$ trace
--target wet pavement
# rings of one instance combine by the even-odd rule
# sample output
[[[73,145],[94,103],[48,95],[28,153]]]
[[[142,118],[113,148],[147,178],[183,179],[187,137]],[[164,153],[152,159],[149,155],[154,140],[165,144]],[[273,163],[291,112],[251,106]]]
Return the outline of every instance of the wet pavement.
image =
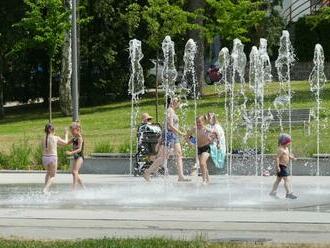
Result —
[[[233,239],[253,240],[258,237],[268,241],[281,242],[330,242],[330,177],[292,177],[294,193],[298,195],[298,200],[289,200],[284,198],[285,193],[282,184],[278,193],[280,199],[275,199],[268,196],[274,177],[224,176],[217,176],[211,177],[211,183],[205,186],[200,183],[200,177],[191,177],[192,181],[187,183],[177,183],[175,177],[163,178],[154,178],[151,183],[147,183],[140,177],[101,175],[82,175],[88,189],[75,192],[70,191],[71,175],[67,174],[60,174],[57,178],[57,184],[53,187],[50,195],[41,194],[43,174],[0,174],[0,233],[2,237],[17,236],[27,238],[56,239],[61,238],[66,239],[104,237],[133,237],[167,236],[175,238],[193,238],[201,234],[206,235],[209,240],[228,240]]]

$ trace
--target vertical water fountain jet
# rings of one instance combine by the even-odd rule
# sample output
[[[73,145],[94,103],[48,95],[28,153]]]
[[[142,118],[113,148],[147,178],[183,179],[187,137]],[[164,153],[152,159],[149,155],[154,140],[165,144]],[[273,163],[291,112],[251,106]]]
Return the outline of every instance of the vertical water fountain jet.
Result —
[[[228,92],[230,92],[230,87],[231,85],[229,81],[230,57],[231,59],[229,51],[227,47],[223,47],[219,53],[218,59],[219,65],[220,66],[219,70],[222,75],[222,79],[219,83],[219,85],[223,83],[224,85],[225,101],[224,105],[225,111],[225,127],[226,133],[225,131],[226,147],[225,155],[229,149],[227,140],[228,142],[229,118],[228,97]],[[229,160],[227,154],[226,157],[227,173],[229,173]]]
[[[314,56],[313,60],[314,66],[311,73],[309,77],[310,88],[311,92],[315,95],[316,104],[315,109],[316,128],[317,160],[317,176],[321,175],[320,174],[319,164],[320,160],[319,161],[320,153],[320,109],[321,103],[320,92],[321,90],[324,86],[326,82],[326,77],[324,71],[324,54],[322,46],[320,44],[316,44],[314,52]]]
[[[278,52],[278,57],[275,63],[275,67],[277,68],[278,79],[280,84],[279,93],[278,97],[274,100],[274,105],[278,112],[281,130],[284,131],[282,120],[283,111],[286,106],[288,106],[289,131],[290,136],[291,134],[291,100],[292,96],[291,87],[291,67],[295,61],[295,57],[293,48],[291,44],[289,32],[287,30],[283,30],[282,35],[280,39],[280,46]]]
[[[181,107],[183,114],[185,120],[186,118],[186,113],[188,106],[187,96],[188,97],[193,98],[194,102],[194,120],[196,120],[197,114],[197,86],[195,68],[195,58],[197,51],[197,46],[193,39],[189,39],[186,44],[185,47],[183,61],[184,59],[184,67],[183,74],[180,86],[181,98],[185,98],[186,105]],[[196,165],[198,166],[197,142],[196,143]],[[197,139],[197,129],[195,135],[197,141]],[[186,124],[186,122],[183,123]]]
[[[164,58],[164,65],[162,73],[162,85],[165,92],[165,115],[164,124],[165,140],[165,144],[167,144],[167,118],[168,120],[167,113],[167,99],[173,97],[175,93],[175,89],[176,89],[175,83],[177,76],[177,71],[175,67],[175,52],[174,43],[171,39],[170,36],[166,36],[163,41],[162,43],[162,47]],[[165,170],[165,175],[168,175],[167,160],[166,158],[164,166]]]
[[[131,96],[131,119],[130,126],[131,130],[130,135],[130,174],[132,174],[133,164],[133,146],[135,138],[136,121],[139,110],[139,99],[140,95],[144,94],[144,80],[143,69],[140,63],[143,57],[141,41],[134,39],[129,41],[129,52],[131,65],[130,69],[131,73],[128,85],[128,92]]]
[[[236,129],[234,125],[237,125],[237,121],[235,119],[235,112],[240,117],[242,113],[244,118],[248,118],[246,111],[246,98],[244,93],[245,79],[244,79],[246,63],[246,56],[244,52],[244,46],[239,39],[234,39],[233,43],[233,47],[231,55],[231,68],[232,70],[230,88],[230,137],[229,135],[230,142],[229,147],[230,151],[229,172],[230,176],[232,172],[233,148],[233,133],[235,129]],[[238,111],[234,108],[235,102],[235,85],[237,79],[241,86],[240,89],[240,94],[243,98],[243,103]],[[246,124],[248,124],[245,119]]]
[[[264,109],[264,99],[265,91],[264,93],[265,85],[266,83],[270,83],[272,80],[271,68],[271,64],[269,56],[267,50],[267,40],[261,37],[259,46],[260,66],[260,78],[261,80],[259,84],[258,94],[258,98],[260,103],[260,108],[261,126],[260,131],[261,135],[260,140],[261,145],[260,154],[261,173],[263,174],[264,166],[264,160],[265,142],[266,134],[268,130],[270,122],[273,118],[272,114],[271,114],[270,110],[268,111],[267,116],[265,116]]]
[[[254,100],[254,112],[253,110],[254,121],[255,151],[255,165],[256,175],[258,175],[259,159],[258,152],[259,142],[258,144],[259,132],[259,125],[262,109],[261,111],[262,105],[263,91],[261,83],[262,83],[260,70],[261,68],[261,64],[260,55],[257,47],[253,46],[250,53],[249,58],[250,59],[249,66],[249,80],[250,86],[253,90],[255,99]]]
[[[291,67],[295,61],[295,57],[293,47],[291,44],[289,31],[283,29],[280,39],[280,46],[278,50],[278,57],[275,62],[275,66],[277,69],[278,78],[280,86],[279,93],[278,97],[274,100],[274,105],[278,113],[280,124],[281,132],[285,131],[284,130],[282,120],[284,109],[288,106],[288,119],[289,129],[288,131],[290,135],[292,135],[291,110],[291,101],[292,97],[291,84]],[[292,175],[292,161],[290,161],[290,169]],[[292,153],[292,147],[291,150]]]

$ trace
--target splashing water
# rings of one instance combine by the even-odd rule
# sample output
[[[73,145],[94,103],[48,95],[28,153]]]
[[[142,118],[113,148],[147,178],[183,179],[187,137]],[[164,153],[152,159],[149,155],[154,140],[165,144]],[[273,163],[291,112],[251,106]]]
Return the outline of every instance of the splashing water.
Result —
[[[168,131],[167,122],[168,118],[167,113],[168,106],[167,105],[167,100],[169,97],[172,99],[175,93],[176,86],[175,83],[177,76],[177,71],[175,67],[175,53],[174,42],[172,41],[170,36],[166,36],[163,41],[162,43],[162,47],[164,58],[164,67],[162,73],[162,84],[163,88],[165,91],[165,117],[164,126],[165,140],[165,144],[167,144],[167,135]],[[165,170],[165,175],[168,175],[167,160],[166,158],[164,166]]]
[[[278,57],[275,63],[275,67],[277,68],[277,72],[280,85],[278,97],[275,99],[274,104],[279,116],[280,126],[282,132],[284,131],[282,121],[282,117],[284,108],[288,105],[289,127],[289,133],[291,136],[291,100],[292,96],[291,87],[291,80],[290,76],[291,72],[291,67],[295,61],[295,57],[293,48],[291,44],[289,32],[287,30],[283,30],[282,35],[280,39],[280,46],[278,52]]]
[[[128,90],[129,94],[131,94],[131,122],[130,145],[130,174],[132,174],[133,166],[133,145],[135,138],[134,131],[136,127],[136,122],[137,116],[139,112],[139,96],[144,94],[144,82],[143,69],[140,63],[143,57],[141,41],[134,39],[129,41],[129,50],[131,66],[131,73],[129,81]]]
[[[282,120],[284,111],[287,106],[288,110],[287,109],[288,114],[289,134],[292,135],[291,109],[291,101],[292,97],[291,84],[291,67],[295,61],[295,58],[293,46],[291,45],[290,36],[289,32],[287,30],[283,30],[280,39],[280,46],[278,52],[278,57],[275,63],[275,67],[277,68],[277,72],[280,85],[279,94],[276,98],[274,102],[274,107],[276,108],[278,115],[280,124],[281,132],[284,132]],[[290,165],[291,173],[292,175],[292,161],[290,161]],[[291,150],[292,153],[292,147]]]
[[[264,108],[264,94],[265,96],[264,88],[265,84],[271,82],[272,80],[271,68],[271,64],[269,56],[267,50],[267,40],[263,38],[261,38],[259,47],[260,65],[261,66],[260,71],[261,82],[260,83],[258,96],[260,103],[261,128],[261,142],[260,140],[261,146],[261,153],[260,157],[261,171],[263,174],[264,166],[264,159],[265,143],[266,135],[273,117],[269,108],[267,114],[265,117]]]
[[[255,133],[255,161],[256,175],[258,175],[259,160],[258,153],[258,146],[259,122],[260,121],[263,101],[263,89],[260,70],[261,68],[261,61],[259,52],[256,46],[253,46],[250,53],[249,57],[250,61],[249,66],[249,79],[250,87],[253,89],[255,98],[253,116],[254,114],[255,125],[254,129]]]
[[[197,51],[197,46],[193,39],[189,39],[186,44],[185,47],[183,61],[184,59],[184,68],[182,80],[179,88],[180,90],[180,97],[186,102],[181,108],[183,115],[183,122],[185,131],[188,127],[187,126],[186,118],[188,107],[189,107],[187,97],[192,97],[194,100],[194,118],[196,121],[197,113],[197,86],[195,68],[195,58]],[[196,143],[196,165],[198,165],[197,142]],[[195,134],[196,138],[197,140],[197,134]]]
[[[231,83],[229,88],[230,98],[230,137],[229,135],[230,149],[229,174],[230,176],[232,171],[233,149],[233,136],[234,130],[238,127],[234,125],[237,123],[237,117],[240,118],[243,114],[243,118],[248,130],[250,126],[248,121],[249,117],[247,116],[246,105],[247,100],[244,91],[245,81],[244,79],[246,63],[246,56],[244,52],[244,46],[239,39],[234,39],[233,44],[233,49],[231,55],[231,70],[232,68]],[[235,88],[236,78],[241,85],[240,90],[240,95],[243,99],[243,103],[242,103],[238,112],[234,109],[235,103]]]
[[[315,95],[316,103],[316,107],[315,116],[317,125],[316,130],[316,134],[317,138],[316,142],[317,146],[317,176],[321,175],[320,174],[319,165],[320,159],[319,161],[320,151],[320,107],[321,103],[320,94],[321,89],[323,88],[326,82],[326,77],[324,71],[324,54],[322,46],[320,44],[316,44],[314,52],[314,58],[313,60],[314,66],[311,73],[309,77],[310,88],[312,93]]]
[[[225,140],[228,141],[229,121],[229,117],[228,96],[228,92],[231,92],[231,86],[232,86],[229,81],[229,77],[230,59],[230,55],[229,51],[227,47],[223,47],[219,53],[218,60],[220,67],[219,69],[221,74],[222,74],[222,78],[220,82],[219,81],[219,85],[223,83],[224,84],[225,98],[224,109],[225,107],[225,131],[226,129],[225,136]],[[226,157],[227,170],[227,174],[229,172],[229,168],[228,157]],[[229,151],[228,142],[226,142],[226,152]]]

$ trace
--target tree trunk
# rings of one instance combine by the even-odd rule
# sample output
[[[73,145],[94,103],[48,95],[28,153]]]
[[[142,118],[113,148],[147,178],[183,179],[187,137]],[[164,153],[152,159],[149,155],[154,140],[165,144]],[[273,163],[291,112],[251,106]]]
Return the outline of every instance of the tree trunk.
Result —
[[[52,121],[52,68],[53,70],[52,65],[52,57],[50,57],[49,64],[49,123],[53,122]]]
[[[59,95],[60,107],[61,111],[64,116],[70,116],[72,112],[72,108],[71,87],[72,63],[71,48],[71,30],[68,30],[66,34],[65,39],[62,50],[62,67],[61,72],[62,76],[60,81],[59,90]],[[68,8],[72,9],[71,8],[70,0],[66,0]]]
[[[62,75],[59,87],[59,93],[60,107],[61,111],[64,116],[70,116],[72,112],[72,108],[71,87],[72,63],[71,48],[71,38],[70,31],[68,31],[66,35],[65,40],[63,47],[62,54],[62,71],[61,73]]]
[[[197,52],[195,60],[195,67],[197,83],[197,89],[199,94],[202,95],[202,88],[205,83],[204,70],[204,41],[203,36],[200,30],[192,30],[188,32],[189,39],[190,38],[191,38],[196,42],[197,46]],[[203,0],[189,0],[188,5],[188,11],[192,12],[198,9],[206,7],[205,6],[205,1]],[[194,22],[200,25],[203,25],[203,20],[199,18],[198,17]]]

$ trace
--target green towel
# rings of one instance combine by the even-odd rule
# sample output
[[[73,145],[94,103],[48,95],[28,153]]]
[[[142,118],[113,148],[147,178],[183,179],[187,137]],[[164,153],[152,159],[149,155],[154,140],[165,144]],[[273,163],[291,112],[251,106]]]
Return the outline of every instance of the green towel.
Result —
[[[211,149],[210,155],[216,167],[220,169],[224,168],[226,156],[226,147],[225,134],[223,129],[221,125],[217,123],[214,125],[209,125],[209,127],[213,132],[217,132],[220,137],[219,148],[217,146],[217,141],[214,141],[210,146],[210,151]]]
[[[224,168],[226,155],[225,152],[225,150],[219,149],[216,144],[217,143],[214,143],[210,145],[210,150],[211,150],[210,154],[215,166],[220,169]]]

